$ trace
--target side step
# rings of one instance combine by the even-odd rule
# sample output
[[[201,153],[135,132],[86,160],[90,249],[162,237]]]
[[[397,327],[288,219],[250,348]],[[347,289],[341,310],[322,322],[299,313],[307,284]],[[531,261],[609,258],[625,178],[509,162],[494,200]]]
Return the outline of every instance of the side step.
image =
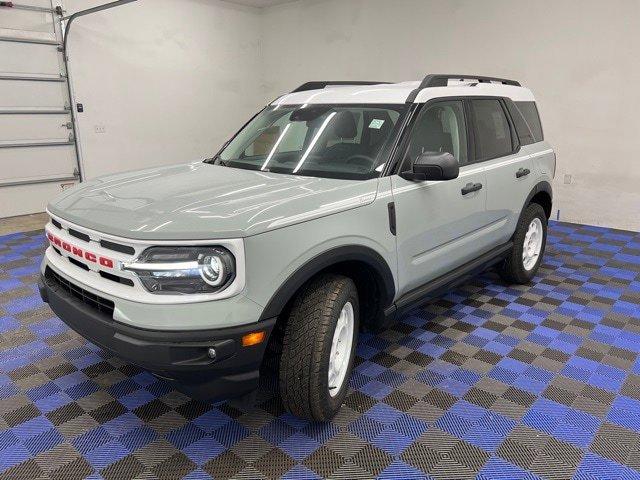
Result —
[[[489,267],[499,262],[505,258],[513,246],[513,242],[510,241],[495,248],[442,276],[430,281],[403,295],[392,305],[384,310],[380,326],[375,324],[374,329],[384,329],[391,325],[403,314],[440,296],[456,286],[464,283]]]

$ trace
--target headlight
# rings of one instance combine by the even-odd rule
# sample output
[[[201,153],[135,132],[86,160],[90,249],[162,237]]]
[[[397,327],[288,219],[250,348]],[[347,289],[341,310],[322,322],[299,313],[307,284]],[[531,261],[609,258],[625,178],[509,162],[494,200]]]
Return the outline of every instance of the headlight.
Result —
[[[224,289],[233,282],[236,272],[235,258],[228,250],[222,247],[153,247],[144,251],[142,255],[134,262],[124,264],[122,269],[135,272],[146,289],[150,292],[156,294],[186,294],[209,293],[217,292]]]

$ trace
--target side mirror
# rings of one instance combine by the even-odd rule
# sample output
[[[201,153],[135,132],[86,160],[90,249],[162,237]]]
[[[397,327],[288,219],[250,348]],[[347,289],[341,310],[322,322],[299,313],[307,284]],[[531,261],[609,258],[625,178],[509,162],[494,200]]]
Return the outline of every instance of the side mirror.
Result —
[[[399,173],[401,177],[407,180],[414,181],[439,180],[449,180],[457,178],[459,174],[459,165],[455,157],[451,154],[447,152],[424,152],[417,157],[412,166],[412,170]]]

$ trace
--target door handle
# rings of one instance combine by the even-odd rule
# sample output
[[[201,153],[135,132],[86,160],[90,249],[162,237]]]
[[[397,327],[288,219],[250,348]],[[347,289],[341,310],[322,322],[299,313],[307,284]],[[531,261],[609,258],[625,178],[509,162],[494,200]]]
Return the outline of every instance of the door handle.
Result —
[[[527,168],[521,168],[515,173],[516,178],[521,178],[530,174],[530,170]]]
[[[461,190],[462,195],[466,195],[473,192],[478,191],[482,189],[482,184],[480,183],[469,183],[465,186]]]

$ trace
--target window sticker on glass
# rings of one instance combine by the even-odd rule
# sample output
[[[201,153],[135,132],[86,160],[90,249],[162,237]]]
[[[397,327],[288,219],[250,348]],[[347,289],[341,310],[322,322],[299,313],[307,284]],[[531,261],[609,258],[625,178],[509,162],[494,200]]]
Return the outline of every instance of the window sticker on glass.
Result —
[[[383,126],[384,122],[384,120],[380,119],[373,119],[370,123],[369,128],[374,129],[379,129]]]

